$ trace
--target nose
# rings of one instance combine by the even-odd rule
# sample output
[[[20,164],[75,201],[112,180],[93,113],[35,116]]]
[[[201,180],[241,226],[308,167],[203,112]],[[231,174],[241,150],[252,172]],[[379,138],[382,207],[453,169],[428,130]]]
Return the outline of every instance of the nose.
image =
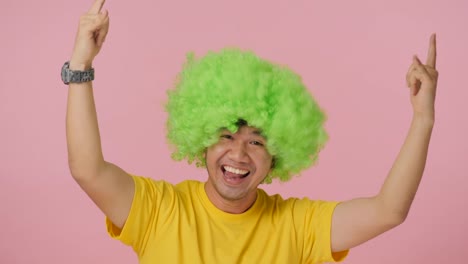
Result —
[[[246,148],[246,147],[243,142],[239,141],[233,141],[231,145],[231,147],[228,153],[228,156],[232,161],[241,163],[242,162],[247,162],[248,160],[248,154]]]

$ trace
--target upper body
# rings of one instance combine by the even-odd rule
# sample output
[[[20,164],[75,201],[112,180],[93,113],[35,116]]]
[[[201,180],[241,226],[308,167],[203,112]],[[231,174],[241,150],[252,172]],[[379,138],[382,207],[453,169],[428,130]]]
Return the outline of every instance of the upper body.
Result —
[[[125,225],[121,228],[114,225],[110,219],[106,221],[109,234],[113,237],[132,247],[138,256],[140,263],[250,263],[316,263],[342,261],[348,252],[333,253],[330,246],[331,222],[332,215],[337,203],[293,198],[285,200],[278,195],[269,196],[262,189],[257,189],[257,197],[254,203],[245,213],[231,214],[218,209],[210,200],[205,191],[206,184],[196,181],[187,181],[174,185],[165,182],[132,175],[135,185],[135,193],[131,209]]]
[[[434,105],[438,74],[435,68],[436,49],[435,44],[435,36],[432,36],[427,61],[424,66],[415,56],[406,77],[410,90],[409,95],[413,110],[413,118],[405,141],[382,187],[374,196],[353,199],[339,203],[329,212],[327,223],[330,227],[329,242],[323,239],[319,248],[330,248],[330,252],[342,252],[361,244],[402,223],[406,218],[423,174],[435,116]],[[119,167],[105,160],[102,152],[91,82],[70,83],[67,113],[67,138],[70,173],[86,193],[118,229],[124,228],[133,208],[136,186],[132,176]],[[235,131],[225,129],[224,125],[218,128],[217,139],[207,146],[203,153],[208,176],[204,188],[207,198],[216,209],[235,217],[249,212],[249,208],[254,208],[257,200],[261,200],[258,187],[284,160],[280,159],[267,146],[271,135],[263,135],[261,127],[250,126],[248,120]],[[109,28],[109,13],[101,10],[105,0],[96,0],[89,12],[81,17],[70,66],[70,70],[83,70],[91,68],[93,60],[102,47]],[[315,219],[304,215],[304,226],[313,226]],[[171,210],[156,207],[157,214],[169,214]],[[281,119],[277,126],[282,127],[286,121]],[[278,246],[278,240],[267,242]],[[290,131],[290,137],[294,137],[296,131]],[[307,233],[300,234],[307,240]],[[191,203],[198,203],[197,199],[192,199]],[[182,241],[177,241],[175,247],[179,246]],[[190,212],[191,207],[183,207]],[[314,243],[313,239],[304,243]],[[214,216],[214,220],[223,221]]]

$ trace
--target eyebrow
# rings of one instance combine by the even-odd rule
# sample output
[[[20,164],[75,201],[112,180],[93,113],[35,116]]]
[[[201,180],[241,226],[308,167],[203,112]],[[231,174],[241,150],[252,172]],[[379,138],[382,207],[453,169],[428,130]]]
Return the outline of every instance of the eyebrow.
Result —
[[[252,131],[252,134],[259,135],[259,136],[263,136],[263,133],[259,130],[256,130]]]
[[[267,138],[262,132],[261,130],[255,130],[250,133],[261,137],[265,139],[266,140]]]

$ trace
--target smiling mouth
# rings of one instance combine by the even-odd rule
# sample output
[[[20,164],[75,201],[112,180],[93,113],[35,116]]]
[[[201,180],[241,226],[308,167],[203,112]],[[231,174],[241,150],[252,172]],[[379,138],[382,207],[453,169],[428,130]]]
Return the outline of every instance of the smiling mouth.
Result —
[[[225,166],[221,166],[221,169],[226,178],[231,179],[241,179],[247,177],[250,173],[250,171],[246,170],[238,169],[230,166],[224,165]]]

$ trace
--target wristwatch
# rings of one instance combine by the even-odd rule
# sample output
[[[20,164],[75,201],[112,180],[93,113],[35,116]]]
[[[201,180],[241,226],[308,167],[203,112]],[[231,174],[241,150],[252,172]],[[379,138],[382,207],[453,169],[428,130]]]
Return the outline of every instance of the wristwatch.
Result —
[[[61,71],[61,77],[64,84],[88,82],[94,80],[94,68],[92,68],[88,70],[82,71],[78,71],[70,70],[69,68],[70,62],[68,61],[64,63],[64,64]]]

